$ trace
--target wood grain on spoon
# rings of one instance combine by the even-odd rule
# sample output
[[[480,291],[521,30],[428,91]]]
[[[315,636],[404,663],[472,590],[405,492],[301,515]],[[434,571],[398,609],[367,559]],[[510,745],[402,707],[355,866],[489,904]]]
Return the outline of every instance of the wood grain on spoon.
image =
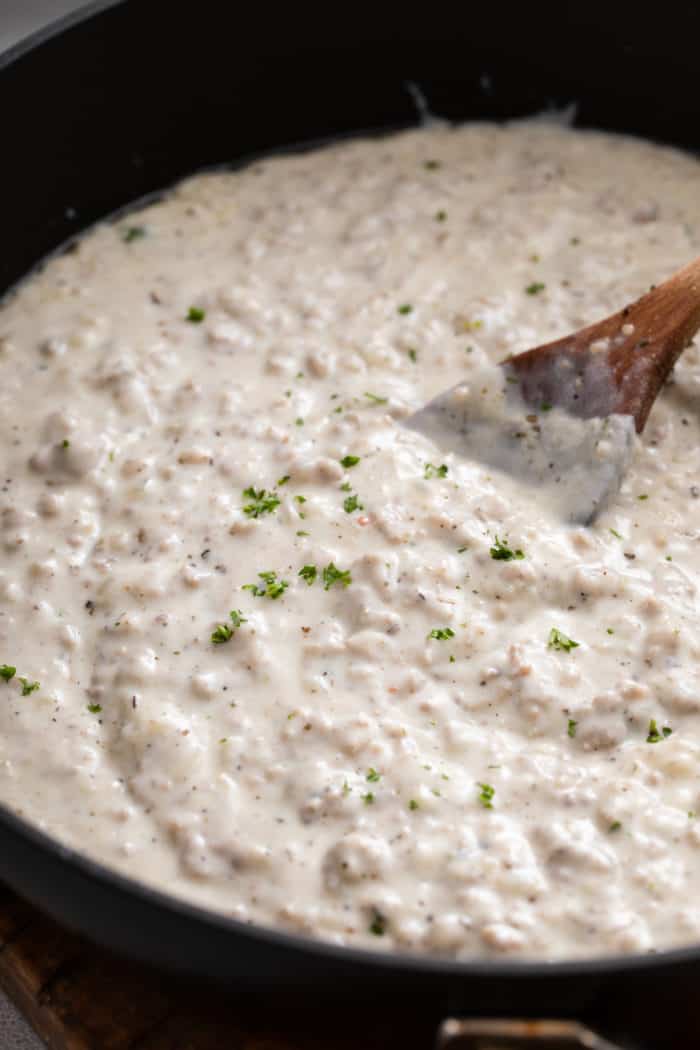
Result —
[[[637,433],[642,432],[654,401],[678,358],[700,328],[700,257],[616,314],[567,336],[507,359],[503,365],[518,377],[524,400],[535,409],[557,406],[582,419],[617,414],[634,416]]]

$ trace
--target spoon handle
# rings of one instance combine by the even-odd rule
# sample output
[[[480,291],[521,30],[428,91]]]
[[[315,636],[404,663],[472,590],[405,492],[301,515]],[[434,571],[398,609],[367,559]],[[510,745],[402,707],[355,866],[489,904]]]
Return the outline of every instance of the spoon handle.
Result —
[[[561,406],[573,415],[586,418],[617,414],[633,416],[637,433],[642,432],[654,401],[678,358],[700,327],[700,257],[619,312],[565,337],[509,358],[504,363],[517,378],[526,403],[536,407],[544,403]]]
[[[617,411],[634,416],[637,432],[642,431],[654,401],[680,355],[687,347],[700,327],[700,259],[696,259],[621,312],[619,319],[622,325],[635,325],[631,336],[609,350],[607,357],[614,376],[618,391]]]

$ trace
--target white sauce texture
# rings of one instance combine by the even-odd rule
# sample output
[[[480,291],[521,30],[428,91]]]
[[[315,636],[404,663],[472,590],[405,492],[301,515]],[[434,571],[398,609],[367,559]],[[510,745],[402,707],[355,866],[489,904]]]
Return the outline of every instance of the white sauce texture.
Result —
[[[700,938],[700,514],[700,352],[688,349],[649,419],[619,497],[590,529],[565,526],[538,499],[538,492],[478,462],[443,450],[401,423],[421,405],[484,366],[609,314],[700,252],[700,166],[689,156],[639,141],[535,123],[430,129],[257,163],[238,174],[208,174],[185,182],[164,202],[96,230],[25,283],[0,311],[0,662],[17,673],[0,684],[0,800],[59,839],[141,880],[241,919],[311,933],[337,943],[455,956],[569,957],[656,949]],[[250,516],[250,488],[266,490],[259,517]],[[232,637],[214,645],[211,634],[227,623]],[[328,565],[351,576],[322,582]]]

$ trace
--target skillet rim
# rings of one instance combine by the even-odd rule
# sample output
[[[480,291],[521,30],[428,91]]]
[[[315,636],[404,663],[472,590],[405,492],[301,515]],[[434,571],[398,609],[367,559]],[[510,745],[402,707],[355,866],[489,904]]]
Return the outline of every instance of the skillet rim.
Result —
[[[178,917],[234,937],[253,938],[272,948],[278,946],[290,953],[295,951],[349,965],[356,963],[379,977],[378,971],[397,971],[408,974],[438,977],[496,979],[520,982],[548,978],[597,978],[642,973],[700,962],[700,941],[687,946],[643,953],[596,955],[588,958],[555,960],[474,958],[458,960],[410,952],[381,952],[349,945],[335,945],[325,940],[255,923],[248,924],[131,877],[66,844],[16,813],[0,800],[0,834],[18,837],[31,848],[50,856],[52,860],[95,883],[101,892],[117,892],[120,896],[131,897],[176,921]],[[127,0],[91,0],[87,4],[54,20],[20,40],[0,54],[0,73],[46,43],[118,6],[127,6]],[[98,940],[89,931],[90,922],[76,926],[89,939]],[[211,967],[208,972],[194,970],[201,978],[218,977]],[[55,916],[60,915],[60,908],[43,909]],[[22,897],[13,880],[10,887]]]

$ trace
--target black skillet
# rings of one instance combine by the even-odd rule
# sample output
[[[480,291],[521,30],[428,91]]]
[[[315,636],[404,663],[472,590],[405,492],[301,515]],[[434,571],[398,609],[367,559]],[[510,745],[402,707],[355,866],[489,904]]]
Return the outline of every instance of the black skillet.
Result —
[[[647,14],[640,3],[423,5],[416,10],[377,4],[371,10],[326,6],[319,15],[293,5],[241,5],[215,0],[128,0],[120,4],[99,3],[35,36],[0,58],[0,294],[88,224],[196,169],[292,144],[415,123],[416,109],[407,81],[419,85],[434,112],[451,119],[506,118],[575,102],[580,125],[626,130],[691,148],[700,147],[700,112],[697,77],[700,6],[672,2]],[[40,907],[99,942],[154,963],[253,988],[295,982],[313,986],[313,997],[330,994],[353,999],[379,993],[389,1003],[420,998],[438,1016],[444,1014],[580,1018],[609,1033],[627,1047],[700,1046],[700,1011],[692,994],[700,968],[700,947],[652,955],[557,964],[498,961],[453,962],[332,948],[300,937],[244,926],[145,888],[71,852],[0,807],[0,877]],[[687,1030],[696,1019],[698,1038]]]

